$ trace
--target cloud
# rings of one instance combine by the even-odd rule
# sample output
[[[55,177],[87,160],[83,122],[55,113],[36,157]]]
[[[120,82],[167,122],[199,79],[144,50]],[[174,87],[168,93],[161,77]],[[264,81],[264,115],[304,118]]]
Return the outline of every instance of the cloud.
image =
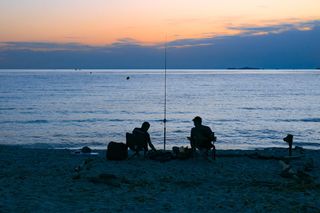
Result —
[[[130,38],[122,38],[109,45],[101,45],[99,46],[87,45],[79,43],[62,43],[40,42],[0,42],[0,51],[21,50],[26,50],[44,52],[48,52],[53,51],[51,52],[62,51],[78,51],[82,52],[87,51],[105,51],[109,52],[111,49],[127,47],[133,46],[134,47],[140,47],[149,46],[151,45],[146,45],[134,39]]]
[[[40,42],[1,42],[0,45],[0,50],[23,50],[42,51],[68,51],[87,50],[92,48],[90,46],[77,43],[60,43]]]
[[[141,45],[143,44],[138,41],[134,39],[130,38],[122,38],[120,39],[119,39],[115,42],[111,45],[113,46],[122,45]]]
[[[154,46],[150,47],[141,45],[131,39],[123,39],[111,45],[99,46],[91,46],[75,43],[52,43],[30,42],[11,42],[1,43],[0,55],[3,59],[3,63],[0,63],[0,68],[30,68],[49,69],[68,68],[72,69],[77,68],[139,68],[151,68],[161,65],[158,63],[160,56],[160,51]]]
[[[275,25],[267,26],[236,26],[230,27],[227,29],[232,30],[238,30],[240,31],[242,35],[257,35],[275,33],[280,33],[292,30],[302,30],[300,31],[307,30],[311,30],[316,27],[320,25],[320,20],[316,20],[304,22],[297,22],[297,20],[294,21],[296,22],[290,23],[284,23]]]
[[[186,44],[174,45],[171,43],[169,47],[170,48],[189,48],[194,47],[209,46],[214,44],[211,43],[204,43],[190,44]]]
[[[270,34],[275,34],[282,33],[295,30],[304,31],[311,30],[316,27],[320,26],[320,20],[317,20],[305,22],[298,22],[295,18],[294,23],[286,23],[274,25],[266,26],[233,26],[228,28],[228,30],[233,30],[241,32],[235,35],[217,35],[209,33],[202,34],[206,38],[188,39],[180,39],[173,41],[169,43],[169,47],[174,47],[178,48],[181,47],[185,47],[200,46],[204,44],[207,45],[214,45],[215,43],[229,38],[245,36],[260,36]],[[289,20],[292,21],[294,20]]]

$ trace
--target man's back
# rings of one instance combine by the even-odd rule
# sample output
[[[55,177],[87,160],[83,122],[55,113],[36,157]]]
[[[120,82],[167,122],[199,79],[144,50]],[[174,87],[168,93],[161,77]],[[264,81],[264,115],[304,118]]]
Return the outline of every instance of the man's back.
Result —
[[[213,133],[209,126],[200,125],[199,126],[193,127],[191,130],[191,140],[193,140],[194,141],[196,146],[205,148],[209,148],[212,146],[211,142],[213,139]]]
[[[136,139],[140,141],[140,142],[144,144],[148,144],[150,141],[150,137],[149,133],[140,128],[135,128],[132,133]]]

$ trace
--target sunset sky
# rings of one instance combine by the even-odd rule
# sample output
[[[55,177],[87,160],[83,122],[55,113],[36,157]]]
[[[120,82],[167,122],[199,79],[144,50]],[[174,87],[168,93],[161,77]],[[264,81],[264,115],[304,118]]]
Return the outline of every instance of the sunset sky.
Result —
[[[320,0],[168,0],[160,0],[156,1],[148,0],[0,0],[0,68],[49,67],[73,67],[77,65],[90,68],[146,67],[150,68],[159,67],[162,56],[160,50],[166,40],[170,49],[169,53],[173,67],[194,67],[199,68],[206,67],[210,68],[223,67],[231,65],[237,66],[290,67],[310,67],[319,66],[320,44],[319,40],[320,30]],[[59,59],[54,64],[52,59]],[[185,63],[190,61],[194,64]]]
[[[196,38],[203,38],[221,35],[230,35],[241,33],[243,27],[261,27],[285,24],[295,24],[320,19],[320,0],[314,0],[229,0],[163,0],[159,1],[143,0],[25,0],[0,0],[0,42],[73,42],[96,45],[109,44],[124,39],[131,39],[141,43],[152,44],[164,41],[166,34],[169,40]],[[308,25],[300,29],[309,30]]]

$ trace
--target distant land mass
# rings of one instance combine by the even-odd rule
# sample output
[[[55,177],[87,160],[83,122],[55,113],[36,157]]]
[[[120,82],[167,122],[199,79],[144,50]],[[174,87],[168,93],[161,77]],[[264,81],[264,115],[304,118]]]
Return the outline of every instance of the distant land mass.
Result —
[[[251,67],[245,66],[247,67],[232,68],[234,67],[228,68],[226,69],[233,70],[255,70],[264,69],[262,68]]]

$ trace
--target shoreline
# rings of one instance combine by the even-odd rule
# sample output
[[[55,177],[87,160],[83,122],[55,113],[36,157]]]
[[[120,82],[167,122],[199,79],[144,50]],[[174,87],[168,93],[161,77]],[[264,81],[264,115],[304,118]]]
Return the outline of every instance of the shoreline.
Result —
[[[0,144],[0,146],[15,147],[26,149],[30,149],[51,150],[78,150],[87,145],[68,147],[62,147],[56,146],[58,147],[51,146],[48,144]],[[226,151],[237,151],[235,150],[244,151],[256,151],[260,150],[279,149],[288,149],[288,145],[283,142],[278,145],[273,146],[249,147],[244,147],[238,146],[232,147],[228,146],[224,146],[218,143],[215,143],[217,150]],[[298,143],[298,145],[294,144],[293,143],[293,148],[296,147],[300,147],[306,150],[309,150],[320,151],[320,146],[315,146],[319,144],[317,143],[318,144],[312,146],[309,144],[305,146],[300,146],[302,145]],[[190,147],[190,143],[186,143],[184,144],[167,145],[166,147],[166,151],[172,151],[173,146],[174,147]],[[107,141],[104,146],[89,146],[93,150],[102,151],[106,151],[108,143]],[[163,145],[155,144],[153,144],[157,150],[163,150]],[[122,142],[120,143],[124,143],[126,142]]]
[[[303,156],[300,149],[293,152],[294,157],[300,154],[299,158],[288,160],[293,169],[299,170],[299,166],[304,166],[308,159],[312,159],[313,164],[311,170],[305,172],[310,178],[285,177],[281,176],[283,169],[281,162],[277,157],[284,157],[288,155],[288,150],[281,148],[271,148],[260,150],[217,150],[217,159],[211,163],[199,157],[186,160],[173,160],[166,162],[160,162],[138,158],[122,161],[110,161],[105,159],[105,150],[93,150],[99,152],[99,156],[73,155],[71,149],[34,149],[12,146],[0,145],[0,191],[2,195],[0,207],[4,212],[125,212],[139,212],[143,211],[162,212],[232,212],[236,211],[245,212],[320,212],[320,206],[320,161],[320,150],[303,149]]]

